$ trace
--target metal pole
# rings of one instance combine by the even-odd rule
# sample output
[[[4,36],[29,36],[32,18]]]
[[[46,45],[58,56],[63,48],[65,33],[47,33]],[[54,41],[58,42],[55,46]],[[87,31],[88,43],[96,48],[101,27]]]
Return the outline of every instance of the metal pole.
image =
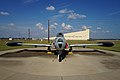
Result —
[[[30,29],[28,29],[28,39],[30,39]]]
[[[48,43],[50,43],[50,28],[49,19],[48,22]]]

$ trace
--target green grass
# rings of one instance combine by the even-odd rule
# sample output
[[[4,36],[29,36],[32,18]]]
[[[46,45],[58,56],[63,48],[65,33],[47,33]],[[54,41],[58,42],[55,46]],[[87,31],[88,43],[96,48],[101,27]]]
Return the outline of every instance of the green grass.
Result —
[[[108,47],[94,46],[90,46],[86,48],[100,49],[108,50],[120,52],[120,40],[112,40],[108,42],[113,42],[115,45],[112,47]],[[12,49],[25,48],[30,48],[34,46],[20,46],[12,47],[6,46],[6,42],[10,42],[7,40],[0,40],[0,51],[8,50]],[[106,40],[101,41],[103,40],[90,41],[86,41],[76,40],[68,40],[70,41],[66,41],[70,44],[88,44],[100,42],[102,41],[103,42]],[[47,40],[42,41],[38,40],[12,40],[13,42],[17,42],[15,41],[19,42],[32,43],[38,43],[39,45],[39,43],[43,44],[47,44]],[[52,42],[52,41],[51,40],[51,42]]]
[[[87,46],[87,48],[100,49],[113,51],[120,52],[120,40],[97,40],[95,41],[68,41],[69,43],[76,44],[78,43],[83,44],[90,44],[94,43],[92,44],[99,42],[106,42],[104,41],[109,42],[113,42],[114,44],[114,46],[113,47],[109,47],[97,46]]]
[[[0,40],[0,51],[9,50],[13,49],[26,48],[32,48],[34,46],[19,46],[11,47],[6,45],[7,42],[11,42],[11,41],[7,40]],[[42,41],[42,42],[39,40],[12,40],[13,43],[14,42],[19,42],[32,43],[40,43],[44,44],[48,42],[46,41]]]
[[[95,46],[91,46],[87,48],[89,48],[100,49],[113,51],[120,52],[120,40],[118,41],[110,41],[114,43],[114,46],[112,47],[107,47]]]

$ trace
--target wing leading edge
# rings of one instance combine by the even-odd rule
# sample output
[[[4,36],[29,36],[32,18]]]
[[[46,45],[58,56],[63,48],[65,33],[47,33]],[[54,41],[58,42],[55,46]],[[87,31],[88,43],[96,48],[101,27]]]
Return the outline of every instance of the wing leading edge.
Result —
[[[68,46],[72,47],[76,47],[89,46],[100,46],[104,44],[72,44]]]
[[[112,42],[99,42],[96,44],[72,44],[68,46],[73,47],[79,47],[92,46],[99,46],[110,47],[114,45]]]
[[[34,46],[38,47],[36,46],[41,47],[50,47],[52,45],[48,44],[36,44],[28,43],[16,42],[9,42],[5,44],[8,46]]]

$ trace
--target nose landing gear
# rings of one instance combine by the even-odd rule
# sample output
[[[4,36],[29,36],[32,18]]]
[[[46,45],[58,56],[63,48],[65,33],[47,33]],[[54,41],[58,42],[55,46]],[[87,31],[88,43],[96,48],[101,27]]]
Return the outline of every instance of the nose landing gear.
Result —
[[[62,58],[61,55],[58,55],[58,61],[61,62],[62,62]]]
[[[62,62],[62,61],[66,56],[68,53],[65,51],[57,51],[58,61],[61,62]]]

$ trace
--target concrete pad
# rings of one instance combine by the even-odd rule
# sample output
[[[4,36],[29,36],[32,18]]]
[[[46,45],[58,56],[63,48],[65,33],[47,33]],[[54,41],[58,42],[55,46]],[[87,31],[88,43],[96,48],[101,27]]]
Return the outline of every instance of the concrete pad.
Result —
[[[3,67],[0,67],[0,80],[4,80],[10,78],[10,77],[15,75],[16,73],[12,71],[7,70]]]
[[[60,77],[56,77],[44,76],[33,75],[21,73],[19,73],[13,76],[6,80],[60,80]]]
[[[64,61],[60,63],[56,58],[54,62],[53,63],[53,58],[51,57],[34,56],[28,57],[0,57],[0,80],[120,80],[120,66],[117,64],[120,64],[119,61],[120,60],[119,53],[115,52],[115,56],[107,56],[101,55],[103,56],[97,55],[86,55],[74,54],[70,57],[67,57],[66,60],[62,60]],[[109,66],[116,67],[114,68],[110,68],[106,67],[106,65]],[[110,53],[114,54],[114,52],[110,51],[112,52],[107,51]],[[33,51],[32,53],[34,54]],[[20,53],[22,53],[21,51]],[[37,53],[36,51],[35,53]]]

